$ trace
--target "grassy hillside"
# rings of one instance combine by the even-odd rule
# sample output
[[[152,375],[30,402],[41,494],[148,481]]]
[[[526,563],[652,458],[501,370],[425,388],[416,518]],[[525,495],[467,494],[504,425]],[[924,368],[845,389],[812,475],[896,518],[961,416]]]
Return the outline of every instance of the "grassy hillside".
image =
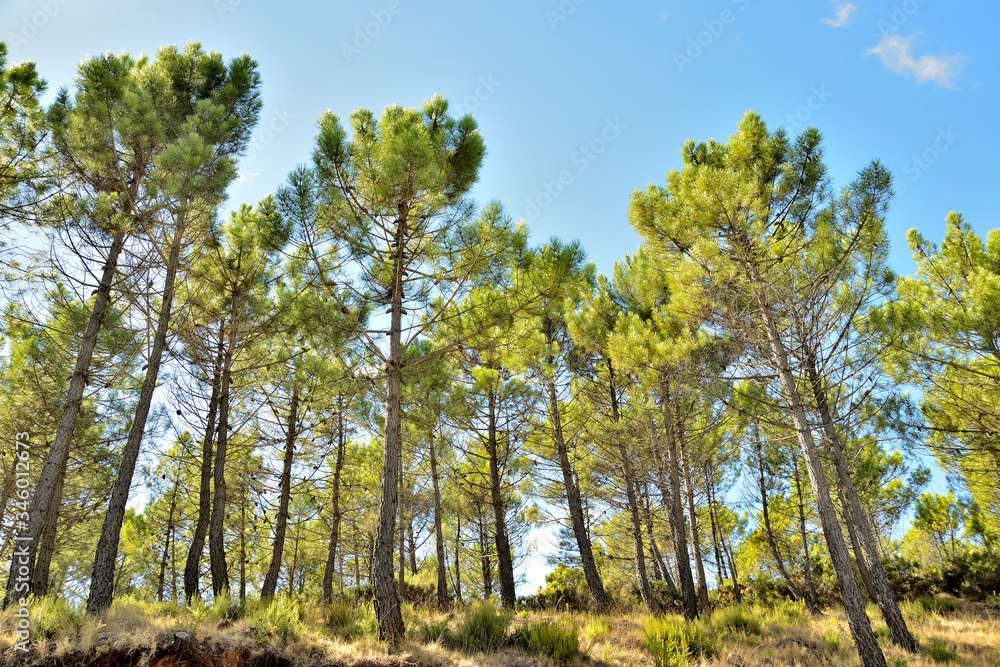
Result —
[[[802,605],[790,602],[721,608],[709,618],[690,623],[675,615],[654,618],[642,613],[618,613],[607,616],[573,613],[500,611],[487,602],[448,614],[405,606],[408,634],[399,652],[391,653],[377,639],[370,605],[340,603],[321,605],[280,598],[266,605],[254,600],[239,604],[222,598],[214,604],[188,607],[121,600],[99,618],[89,618],[62,601],[41,601],[32,606],[30,654],[14,651],[13,609],[0,616],[0,643],[4,664],[88,665],[258,665],[489,665],[493,666],[575,664],[640,665],[858,665],[843,612],[833,609],[812,617]],[[918,654],[908,655],[891,645],[887,629],[873,606],[868,610],[890,667],[947,664],[990,667],[1000,664],[1000,603],[971,603],[945,596],[905,602],[902,609],[919,642]]]

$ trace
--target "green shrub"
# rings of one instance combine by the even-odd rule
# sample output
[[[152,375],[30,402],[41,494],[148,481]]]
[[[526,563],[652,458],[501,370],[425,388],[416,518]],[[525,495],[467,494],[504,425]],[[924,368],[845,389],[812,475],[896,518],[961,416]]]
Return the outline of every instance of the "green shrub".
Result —
[[[326,614],[326,625],[336,636],[344,638],[351,638],[358,634],[360,630],[358,623],[361,618],[357,608],[354,604],[343,601],[334,601],[327,607]]]
[[[471,651],[492,652],[503,646],[507,639],[508,630],[513,617],[513,611],[499,610],[493,600],[475,602],[467,608],[463,620],[454,636],[449,638],[449,643],[455,643],[461,648]]]
[[[30,604],[29,614],[32,634],[40,638],[51,638],[59,634],[72,634],[80,630],[84,620],[83,614],[63,598],[48,597],[33,599]]]
[[[214,598],[212,603],[210,616],[219,620],[235,621],[245,617],[250,613],[250,603],[245,599],[234,599],[226,592],[224,592]]]
[[[936,662],[947,662],[955,660],[958,657],[955,649],[944,642],[933,638],[929,643],[927,649],[928,655]]]
[[[185,608],[177,603],[171,602],[157,602],[149,604],[149,610],[151,615],[156,616],[176,617],[185,614]]]
[[[604,637],[610,630],[610,626],[607,620],[602,618],[587,621],[583,629],[583,635],[588,641],[592,643],[597,641]]]
[[[955,611],[957,607],[956,601],[952,598],[946,597],[936,597],[928,595],[924,595],[919,598],[919,602],[927,611],[935,613],[945,613]]]
[[[921,623],[927,619],[927,610],[921,602],[912,600],[906,600],[899,604],[900,611],[908,622],[917,623]]]
[[[516,630],[511,642],[532,653],[546,655],[558,661],[567,661],[579,654],[579,646],[578,627],[575,623],[567,627],[547,620],[524,625]]]
[[[811,623],[811,618],[804,601],[778,600],[763,608],[759,613],[764,624],[769,625],[775,624],[788,625],[801,625]],[[750,607],[756,611],[759,607]]]
[[[261,604],[251,613],[251,625],[261,643],[274,639],[285,641],[295,640],[305,629],[302,622],[302,610],[298,602],[283,596],[279,596]]]
[[[832,629],[828,629],[823,634],[821,638],[823,642],[831,648],[835,652],[839,651],[841,646],[842,636],[838,630]]]
[[[762,632],[763,623],[755,614],[753,608],[740,605],[717,610],[712,617],[712,625],[719,630],[725,632],[739,633],[748,636],[759,636]]]
[[[669,667],[686,664],[688,658],[712,658],[719,654],[719,642],[714,633],[700,627],[695,623],[686,621],[680,617],[665,617],[648,621],[644,630],[644,639],[657,667]]]
[[[420,641],[425,644],[429,644],[437,642],[448,643],[446,636],[449,632],[449,623],[453,617],[452,613],[446,618],[436,621],[417,621],[417,635]]]

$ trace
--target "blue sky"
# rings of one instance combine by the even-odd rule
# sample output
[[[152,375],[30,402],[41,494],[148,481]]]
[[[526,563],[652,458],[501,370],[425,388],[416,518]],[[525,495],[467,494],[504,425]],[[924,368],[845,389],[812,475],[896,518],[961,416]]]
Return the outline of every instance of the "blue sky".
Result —
[[[249,153],[239,167],[244,178],[232,188],[232,202],[254,201],[272,191],[296,164],[309,161],[317,118],[327,107],[343,117],[362,105],[379,111],[387,104],[417,105],[436,91],[478,119],[488,150],[475,196],[482,203],[498,198],[514,217],[527,219],[536,243],[555,235],[580,239],[600,271],[609,272],[615,260],[636,249],[638,241],[626,218],[630,191],[651,182],[662,183],[667,170],[680,165],[679,147],[688,137],[725,139],[748,108],[760,113],[772,128],[783,125],[794,134],[814,124],[825,136],[826,157],[836,187],[842,187],[872,159],[879,159],[895,173],[898,193],[888,220],[892,267],[901,274],[914,270],[903,235],[914,226],[932,241],[943,238],[945,214],[958,209],[980,234],[993,227],[1000,138],[992,132],[998,101],[1000,2],[931,0],[779,1],[750,0],[602,2],[598,0],[511,0],[501,2],[391,0],[272,3],[255,0],[107,0],[5,0],[0,7],[0,38],[7,42],[12,60],[33,59],[52,90],[71,84],[79,60],[107,51],[154,52],[160,45],[195,40],[229,58],[246,51],[260,63],[265,107]]]

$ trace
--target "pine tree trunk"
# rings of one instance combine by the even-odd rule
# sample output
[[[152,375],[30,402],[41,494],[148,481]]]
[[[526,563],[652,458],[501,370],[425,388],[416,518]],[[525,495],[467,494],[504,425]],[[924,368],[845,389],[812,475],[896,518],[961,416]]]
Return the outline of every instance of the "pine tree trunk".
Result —
[[[479,532],[480,562],[483,581],[483,599],[486,600],[492,595],[492,569],[489,551],[489,541],[484,519],[481,515],[478,522]]]
[[[845,459],[838,432],[834,422],[825,387],[816,367],[815,351],[809,347],[805,356],[806,369],[812,391],[823,426],[823,433],[836,469],[839,485],[844,497],[844,518],[853,537],[860,548],[856,553],[858,564],[869,593],[879,606],[894,643],[910,653],[916,652],[916,645],[909,631],[890,586],[879,556],[876,544],[867,520],[862,510],[855,486]]]
[[[322,586],[322,602],[329,602],[333,596],[332,582],[334,561],[336,557],[341,528],[342,514],[340,508],[340,484],[343,466],[346,440],[343,417],[345,407],[342,393],[338,398],[338,423],[337,448],[331,496],[332,522],[328,548],[327,560],[325,565]],[[343,576],[341,576],[341,588],[343,585]]]
[[[44,526],[36,560],[35,573],[36,584],[34,595],[39,598],[47,596],[50,590],[50,571],[51,561],[55,551],[58,528],[58,521],[61,509],[66,471],[64,470],[58,480],[56,490],[53,496],[53,502],[57,511],[50,512],[45,526]]]
[[[53,441],[40,473],[29,508],[27,526],[20,531],[11,560],[8,580],[2,606],[5,610],[15,600],[35,592],[34,569],[38,546],[50,511],[57,512],[58,508],[54,506],[53,497],[67,464],[71,440],[82,403],[84,390],[89,381],[90,369],[99,333],[103,325],[103,319],[111,303],[110,293],[113,281],[117,273],[117,263],[127,235],[122,228],[114,233],[106,262],[103,267],[101,279],[95,294],[94,303],[78,352],[73,372],[69,378],[69,386]]]
[[[181,212],[177,221],[168,258],[161,305],[155,333],[146,368],[146,372],[111,494],[94,560],[90,591],[86,607],[87,613],[93,615],[110,607],[113,595],[113,575],[125,511],[146,425],[168,335],[174,295],[174,286],[182,249],[186,224],[186,214]]]
[[[230,586],[225,550],[224,535],[226,514],[227,494],[225,475],[228,439],[232,364],[236,343],[237,330],[236,304],[238,296],[234,291],[231,302],[230,329],[223,360],[220,382],[219,411],[219,424],[213,470],[213,500],[208,535],[211,576],[214,596],[229,592]]]
[[[221,373],[223,361],[225,336],[225,319],[220,322],[218,349],[213,372],[212,389],[210,398],[205,432],[202,445],[201,473],[199,492],[199,502],[197,520],[190,547],[188,551],[184,572],[184,590],[186,604],[190,605],[193,597],[199,594],[199,582],[201,574],[201,561],[206,536],[208,532],[211,510],[212,457],[221,382]]]
[[[680,444],[680,451],[688,511],[691,524],[692,549],[695,562],[698,582],[699,608],[703,611],[709,611],[708,590],[700,544],[697,516],[695,507],[693,487],[688,458],[689,458],[684,438],[682,425],[678,423],[677,433]]]
[[[246,566],[247,562],[246,545],[246,503],[241,503],[240,532],[239,570],[239,598],[241,601],[246,599]]]
[[[167,534],[160,566],[160,571],[158,581],[157,601],[162,602],[165,583],[165,575],[168,556],[171,545],[173,534],[174,513],[176,506],[176,496],[180,480],[178,474],[171,495],[171,501],[168,514],[167,529]]]
[[[292,392],[286,434],[285,450],[280,485],[279,505],[275,523],[275,534],[272,546],[272,554],[268,569],[261,590],[261,599],[265,600],[273,597],[275,593],[281,566],[286,531],[289,514],[288,509],[290,497],[291,475],[298,424],[299,388],[295,382]]]
[[[401,338],[403,253],[406,224],[405,210],[396,225],[390,320],[390,337],[386,373],[386,413],[381,492],[373,556],[373,599],[380,639],[395,648],[403,638],[405,633],[399,598],[396,592],[393,575],[393,541],[398,498],[397,485],[400,472],[401,446],[401,408],[402,354]]]
[[[761,498],[762,517],[764,525],[766,541],[776,564],[779,574],[791,593],[793,599],[798,600],[802,599],[802,595],[788,573],[774,536],[770,519],[769,501],[767,495],[763,456],[760,440],[759,429],[755,423],[754,428],[754,450],[756,458],[758,473],[758,487]]]
[[[554,380],[547,381],[550,421],[552,428],[552,434],[565,487],[571,520],[580,555],[582,568],[594,603],[595,611],[599,614],[606,613],[611,603],[605,591],[603,582],[597,570],[593,555],[592,546],[583,514],[581,497],[562,432],[561,418]]]
[[[680,486],[680,470],[675,417],[668,380],[662,379],[662,405],[667,447],[667,477],[670,484],[662,486],[663,500],[667,506],[671,535],[683,603],[685,618],[692,619],[698,615],[698,603],[690,563]],[[663,460],[657,462],[657,467],[661,472],[661,485],[663,481]]]
[[[867,616],[859,585],[854,572],[830,496],[818,449],[815,443],[795,377],[792,372],[785,347],[763,295],[758,292],[756,298],[760,316],[765,329],[773,360],[791,416],[799,446],[803,453],[828,549],[840,584],[843,604],[853,639],[863,667],[885,667],[886,661],[872,631],[870,621]],[[762,284],[759,275],[751,274],[752,282],[758,285]]]
[[[464,605],[462,594],[461,577],[461,564],[460,559],[461,537],[461,515],[459,514],[456,518],[455,549],[455,564],[454,587],[456,600],[459,605]]]
[[[678,590],[665,561],[658,547],[655,537],[647,483],[643,481],[643,503],[642,507],[647,535],[650,545],[650,550],[653,558],[654,568],[656,571],[658,580],[667,582],[669,594],[673,597],[678,596]]]
[[[819,614],[819,598],[811,574],[810,558],[803,500],[797,454],[793,453],[794,479],[798,503],[799,527],[803,550],[803,568],[808,591],[807,602],[811,613]]]
[[[443,516],[437,460],[434,441],[434,432],[432,427],[429,434],[429,443],[431,474],[433,494],[434,513],[435,542],[437,565],[437,602],[439,611],[447,611],[449,603],[447,585],[447,565],[446,561],[443,531]]]
[[[506,522],[506,508],[503,500],[501,482],[499,472],[499,459],[497,449],[497,410],[495,393],[491,387],[488,393],[488,426],[487,449],[489,457],[491,502],[494,516],[494,529],[501,603],[506,609],[514,609],[516,605],[516,597],[513,564]]]
[[[401,470],[399,480],[399,499],[398,535],[398,552],[399,556],[398,565],[398,594],[401,602],[405,599],[406,571],[405,524],[405,516],[404,518],[405,506],[403,490],[405,472]]]
[[[613,436],[616,440],[626,491],[626,498],[631,524],[631,528],[634,551],[634,560],[636,579],[642,601],[649,612],[655,614],[659,613],[660,606],[652,594],[648,579],[645,562],[645,551],[643,543],[642,532],[632,464],[623,439],[617,431]],[[612,422],[617,428],[620,418],[618,398],[613,365],[610,358],[605,360],[609,373],[609,390]]]

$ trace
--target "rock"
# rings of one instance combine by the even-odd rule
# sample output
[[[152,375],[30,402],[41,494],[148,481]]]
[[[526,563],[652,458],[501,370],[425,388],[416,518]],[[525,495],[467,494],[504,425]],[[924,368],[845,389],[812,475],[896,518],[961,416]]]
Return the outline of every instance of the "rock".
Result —
[[[743,667],[747,664],[744,658],[738,654],[734,653],[728,653],[726,660],[727,664],[732,665],[735,667]]]

